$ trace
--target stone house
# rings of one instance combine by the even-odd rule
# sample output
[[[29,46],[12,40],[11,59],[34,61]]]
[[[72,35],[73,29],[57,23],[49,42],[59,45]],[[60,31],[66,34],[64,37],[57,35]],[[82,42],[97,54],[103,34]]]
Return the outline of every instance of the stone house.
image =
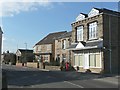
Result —
[[[69,62],[71,62],[71,51],[67,50],[67,49],[71,44],[72,36],[72,32],[67,32],[65,33],[59,37],[55,40],[55,57],[57,62],[57,58],[61,59],[59,61],[59,66],[62,61],[64,62],[64,63],[68,61]]]
[[[16,52],[16,62],[18,63],[22,63],[33,62],[34,58],[33,50],[25,49],[18,49]]]
[[[119,40],[118,36],[120,33],[120,32],[118,29],[118,25],[120,22],[120,13],[115,11],[109,10],[104,8],[100,9],[96,8],[92,8],[92,10],[87,14],[89,15],[81,13],[76,19],[76,21],[71,24],[72,26],[72,43],[70,47],[69,48],[72,52],[72,62],[71,62],[74,67],[77,68],[79,67],[80,72],[84,72],[88,70],[95,73],[118,73],[118,68],[120,68],[119,58],[118,55],[120,52],[120,42],[119,44],[120,38]]]
[[[67,32],[65,31],[61,31],[63,32],[59,32],[51,33],[49,34],[37,43],[35,45],[33,48],[34,48],[34,52],[36,60],[39,61],[40,59],[40,62],[44,62],[42,61],[46,62],[51,63],[49,62],[54,62],[55,60],[55,40],[63,34]]]

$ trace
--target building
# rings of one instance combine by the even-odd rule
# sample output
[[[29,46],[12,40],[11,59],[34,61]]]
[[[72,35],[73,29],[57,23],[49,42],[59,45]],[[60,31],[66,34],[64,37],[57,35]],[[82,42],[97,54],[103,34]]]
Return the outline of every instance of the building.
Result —
[[[35,44],[34,48],[34,52],[36,60],[41,60],[43,63],[43,61],[46,62],[51,63],[49,62],[54,62],[55,60],[55,40],[63,34],[67,32],[65,31],[61,31],[63,32],[59,32],[51,33],[49,34],[37,43]]]
[[[118,12],[110,10],[104,8],[100,9],[96,8],[92,8],[92,9],[88,14],[88,15],[81,13],[79,15],[76,19],[76,21],[71,24],[72,26],[72,43],[70,47],[69,48],[72,52],[72,64],[75,68],[79,67],[79,70],[82,72],[91,71],[89,72],[100,73],[118,73],[118,68],[120,68],[119,58],[118,55],[120,52],[120,46],[119,42],[120,40],[118,37],[118,36],[120,33],[120,32],[118,29],[118,25],[120,22],[120,12]]]
[[[56,62],[58,58],[59,59],[58,62],[59,66],[62,61],[65,63],[66,62],[71,62],[71,51],[67,50],[67,49],[71,44],[72,36],[72,32],[67,32],[65,33],[59,37],[55,40],[55,54]]]
[[[34,58],[33,50],[25,49],[18,49],[16,52],[16,59],[17,63],[24,63],[22,64],[29,62],[33,62]]]
[[[0,62],[1,60],[1,54],[2,42],[2,35],[3,33],[1,27],[0,28]]]

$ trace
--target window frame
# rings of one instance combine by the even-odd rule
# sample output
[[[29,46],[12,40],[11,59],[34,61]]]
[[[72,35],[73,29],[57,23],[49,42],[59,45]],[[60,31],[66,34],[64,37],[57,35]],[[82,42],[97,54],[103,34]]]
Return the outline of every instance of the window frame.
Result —
[[[91,21],[88,25],[88,34],[89,32],[88,36],[89,40],[97,39],[98,27],[97,29],[98,25],[98,22],[96,21],[92,22]]]
[[[77,37],[77,40],[78,42],[83,41],[83,34],[84,26],[82,25],[76,27],[76,31],[77,35],[76,33]],[[78,29],[79,28],[81,29]],[[78,34],[78,32],[79,32],[79,33]]]
[[[89,53],[89,67],[92,68],[101,68],[101,52],[99,53]],[[90,55],[95,55],[94,57],[95,61],[94,59],[95,63],[95,66],[90,66]],[[100,60],[99,58],[100,62],[99,60],[99,66],[97,66],[96,61],[97,63],[96,56],[96,55],[100,55]]]
[[[78,67],[84,67],[84,54],[74,54],[74,65],[75,67],[80,66]],[[80,56],[82,56],[82,66],[80,64]],[[78,64],[76,65],[75,57],[77,56],[77,58],[78,60],[77,59]]]
[[[62,42],[62,49],[66,49],[66,39],[63,39]]]

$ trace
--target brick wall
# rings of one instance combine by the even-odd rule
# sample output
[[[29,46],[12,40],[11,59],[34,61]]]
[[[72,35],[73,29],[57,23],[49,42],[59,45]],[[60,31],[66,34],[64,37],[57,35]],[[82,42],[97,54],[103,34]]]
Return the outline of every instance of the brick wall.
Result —
[[[38,67],[38,63],[36,62],[27,62],[27,67],[37,68]]]

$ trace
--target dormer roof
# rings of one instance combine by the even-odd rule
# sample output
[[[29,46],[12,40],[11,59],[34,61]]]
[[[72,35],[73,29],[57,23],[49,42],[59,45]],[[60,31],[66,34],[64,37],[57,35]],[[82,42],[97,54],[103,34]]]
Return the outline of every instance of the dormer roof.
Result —
[[[4,34],[3,33],[1,26],[0,27],[0,33]]]
[[[84,19],[89,15],[82,13],[81,13],[77,16],[76,21],[79,21]]]

